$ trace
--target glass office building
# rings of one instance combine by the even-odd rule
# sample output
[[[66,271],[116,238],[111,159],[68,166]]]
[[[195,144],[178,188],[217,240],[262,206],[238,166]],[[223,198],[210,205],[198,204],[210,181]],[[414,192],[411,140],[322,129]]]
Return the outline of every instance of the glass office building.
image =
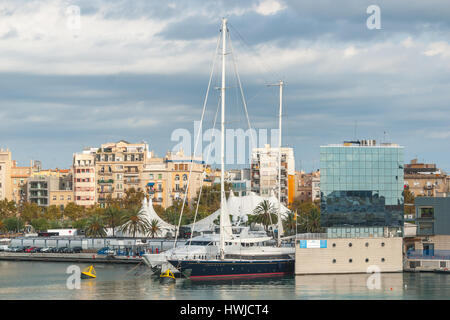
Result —
[[[386,227],[401,230],[403,226],[403,200],[404,178],[403,173],[404,155],[404,148],[395,144],[382,144],[378,146],[373,140],[364,141],[348,142],[341,145],[320,146],[320,168],[321,176],[320,180],[321,198],[321,227],[331,228],[327,233],[345,232],[346,228],[349,236],[354,236],[360,233],[374,234],[383,233]]]

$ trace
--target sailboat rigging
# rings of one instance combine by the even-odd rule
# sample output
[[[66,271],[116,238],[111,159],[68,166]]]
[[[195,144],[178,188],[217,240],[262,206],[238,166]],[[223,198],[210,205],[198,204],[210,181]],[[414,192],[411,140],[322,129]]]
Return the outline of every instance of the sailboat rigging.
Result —
[[[281,224],[280,203],[278,207],[278,237],[277,246],[266,246],[268,239],[256,238],[248,242],[233,236],[229,215],[227,211],[224,182],[225,178],[225,129],[226,67],[226,42],[228,29],[227,24],[227,19],[223,17],[221,30],[222,38],[222,74],[220,91],[221,107],[221,184],[219,240],[218,253],[215,257],[211,255],[197,257],[193,256],[168,258],[169,262],[186,277],[193,279],[209,277],[217,278],[226,277],[259,276],[281,275],[294,272],[294,256],[295,249],[291,247],[281,247]],[[282,94],[283,81],[280,81],[280,125],[279,148],[279,181],[281,178],[281,128]],[[279,183],[278,198],[280,202],[281,195],[281,183]],[[209,244],[212,248],[218,244],[213,241]]]

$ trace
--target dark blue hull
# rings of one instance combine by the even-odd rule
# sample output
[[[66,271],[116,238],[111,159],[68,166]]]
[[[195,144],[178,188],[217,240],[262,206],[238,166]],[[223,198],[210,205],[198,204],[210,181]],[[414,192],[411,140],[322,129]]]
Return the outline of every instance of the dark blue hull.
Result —
[[[285,275],[294,273],[295,259],[282,259],[280,260],[168,260],[174,266],[186,277],[193,279],[224,278],[255,277]]]

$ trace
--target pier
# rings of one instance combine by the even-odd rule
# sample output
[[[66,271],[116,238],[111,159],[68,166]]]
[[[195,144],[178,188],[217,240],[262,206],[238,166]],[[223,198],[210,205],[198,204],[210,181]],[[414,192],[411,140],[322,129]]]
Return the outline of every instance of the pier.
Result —
[[[23,261],[37,261],[60,262],[68,262],[91,263],[104,263],[133,264],[137,264],[143,262],[142,257],[138,256],[115,256],[99,255],[95,253],[44,253],[4,252],[0,252],[0,260]]]

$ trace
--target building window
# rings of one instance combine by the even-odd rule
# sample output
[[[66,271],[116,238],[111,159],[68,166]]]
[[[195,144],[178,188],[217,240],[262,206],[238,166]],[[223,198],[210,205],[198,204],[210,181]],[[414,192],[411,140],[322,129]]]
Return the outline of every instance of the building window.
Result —
[[[382,241],[381,246],[384,247],[385,245],[384,241],[383,243]]]
[[[352,263],[352,259],[350,257],[349,262],[350,263]]]
[[[333,258],[332,263],[336,263],[336,259],[334,259]]]
[[[185,173],[183,176],[183,181],[187,181],[187,176]]]
[[[175,181],[179,181],[180,179],[179,175],[177,174],[175,177]]]
[[[367,243],[366,241],[365,246],[368,247],[369,245],[368,241]]]
[[[349,243],[348,246],[351,247],[352,247],[352,243]]]
[[[367,259],[366,257],[365,262],[368,263],[369,261],[368,257]]]
[[[336,247],[336,243],[333,243],[332,246],[335,247]]]
[[[420,213],[419,217],[422,218],[433,218],[434,216],[434,208],[430,207],[426,208],[420,208],[419,211]]]
[[[385,258],[381,258],[381,262],[385,262]]]

